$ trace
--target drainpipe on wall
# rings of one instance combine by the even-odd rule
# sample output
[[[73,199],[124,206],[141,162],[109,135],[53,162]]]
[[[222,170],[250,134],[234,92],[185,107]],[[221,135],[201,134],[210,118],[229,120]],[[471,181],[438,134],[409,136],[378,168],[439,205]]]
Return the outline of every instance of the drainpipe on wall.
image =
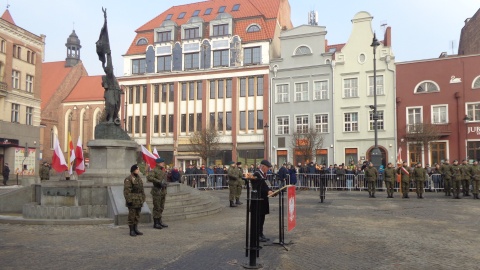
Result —
[[[332,83],[332,117],[331,122],[332,124],[336,122],[334,122],[335,116],[334,102],[335,90],[335,84],[334,79],[335,81],[335,74],[334,76],[335,70],[335,60],[332,60],[331,63],[330,67],[331,65]],[[333,160],[328,163],[330,164],[334,164],[335,162],[336,155],[335,153],[336,145],[335,134],[334,129],[332,133],[333,146],[334,146],[332,150],[333,154]],[[334,125],[331,126],[334,128]]]

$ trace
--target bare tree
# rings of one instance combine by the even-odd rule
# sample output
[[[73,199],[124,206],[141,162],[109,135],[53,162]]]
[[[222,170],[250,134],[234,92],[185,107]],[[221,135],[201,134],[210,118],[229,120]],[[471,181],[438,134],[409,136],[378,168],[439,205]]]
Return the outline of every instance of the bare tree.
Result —
[[[189,139],[191,144],[190,146],[190,150],[198,154],[202,159],[205,165],[207,163],[209,158],[213,158],[216,154],[219,148],[219,144],[220,138],[217,130],[213,129],[206,129],[206,128],[199,131],[194,132]]]
[[[322,148],[324,140],[324,136],[318,131],[313,128],[309,128],[307,132],[301,133],[303,132],[294,132],[291,141],[291,146],[296,156],[300,156],[304,161],[311,161],[313,157],[316,150]]]
[[[407,134],[406,139],[415,154],[414,159],[417,161],[421,160],[422,148],[425,153],[429,153],[430,143],[439,139],[440,139],[441,135],[438,125],[436,125],[429,123],[418,123],[416,124],[408,125],[407,130]]]

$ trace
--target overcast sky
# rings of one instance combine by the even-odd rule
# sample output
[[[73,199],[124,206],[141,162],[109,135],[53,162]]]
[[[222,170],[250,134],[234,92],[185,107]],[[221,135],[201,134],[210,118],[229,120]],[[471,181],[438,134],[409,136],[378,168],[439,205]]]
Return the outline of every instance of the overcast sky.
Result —
[[[441,52],[457,54],[460,32],[466,19],[473,16],[480,7],[480,0],[339,0],[335,1],[305,0],[290,0],[292,22],[295,27],[307,23],[307,14],[311,9],[319,12],[319,24],[326,27],[329,44],[346,43],[351,31],[351,20],[358,11],[367,11],[374,17],[372,26],[380,40],[383,35],[382,23],[392,27],[392,46],[397,62],[433,58],[438,57]],[[102,6],[107,8],[109,33],[116,77],[123,74],[122,56],[127,50],[135,35],[135,30],[173,5],[179,5],[197,2],[192,0],[70,0],[0,0],[0,11],[4,11],[8,3],[10,12],[17,25],[37,35],[46,34],[45,62],[62,61],[66,58],[66,40],[74,28],[81,42],[81,58],[85,65],[89,75],[101,75],[103,71],[95,51],[95,43],[98,38],[103,22]]]

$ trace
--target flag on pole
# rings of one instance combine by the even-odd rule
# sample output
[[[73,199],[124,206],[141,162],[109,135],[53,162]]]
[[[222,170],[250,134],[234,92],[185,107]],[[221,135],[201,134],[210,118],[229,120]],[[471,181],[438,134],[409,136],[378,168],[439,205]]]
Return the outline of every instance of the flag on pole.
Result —
[[[78,176],[84,173],[85,171],[84,158],[83,153],[83,149],[82,144],[81,137],[79,136],[75,150],[75,156],[77,161],[75,170]]]
[[[155,146],[152,154],[157,158],[159,158],[160,157],[157,151],[156,147]]]
[[[54,135],[54,150],[52,160],[52,164],[51,164],[53,169],[58,172],[63,172],[69,169],[68,168],[65,158],[61,149],[59,143],[58,139],[56,135]]]
[[[397,164],[402,163],[401,155],[402,149],[401,147],[398,148],[397,157]]]
[[[143,159],[146,163],[152,170],[156,165],[156,157],[142,145],[141,144],[142,155]]]
[[[287,212],[288,222],[287,226],[287,230],[290,231],[294,229],[296,225],[296,199],[295,188],[297,188],[293,185],[289,185],[287,189]]]
[[[68,160],[69,174],[72,175],[73,173],[73,166],[75,159],[75,149],[72,141],[70,131],[68,134]]]

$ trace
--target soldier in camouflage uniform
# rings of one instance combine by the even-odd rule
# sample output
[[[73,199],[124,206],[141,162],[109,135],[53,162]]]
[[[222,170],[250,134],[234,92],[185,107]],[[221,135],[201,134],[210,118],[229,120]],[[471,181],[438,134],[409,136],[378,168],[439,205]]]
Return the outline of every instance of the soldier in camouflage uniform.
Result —
[[[414,169],[412,176],[416,183],[416,188],[417,198],[422,199],[423,199],[423,194],[425,185],[426,177],[426,171],[422,166],[421,162],[417,163],[415,168]]]
[[[410,174],[409,169],[407,165],[407,162],[403,162],[403,164],[399,164],[399,166],[396,171],[397,171],[397,174],[401,175],[401,182],[402,198],[409,198],[408,194],[410,187]]]
[[[164,164],[165,160],[162,158],[158,158],[156,161],[156,166],[153,171],[151,171],[147,177],[147,181],[153,183],[153,186],[151,192],[152,197],[153,201],[153,215],[154,223],[153,227],[156,229],[161,229],[169,226],[162,222],[162,214],[164,209],[166,194],[167,196],[167,188],[166,173],[164,169]]]
[[[396,177],[396,175],[397,175],[392,163],[388,163],[386,168],[383,173],[384,175],[384,179],[386,187],[387,195],[388,195],[387,198],[393,198],[394,189],[394,185]]]
[[[130,230],[130,236],[143,235],[138,229],[138,224],[140,216],[140,212],[143,204],[145,201],[145,194],[143,186],[143,182],[139,174],[139,168],[136,164],[132,166],[130,171],[131,173],[124,181],[124,195],[127,207],[129,211],[128,218],[128,223]]]
[[[448,159],[446,159],[442,165],[440,170],[441,172],[444,184],[444,188],[445,196],[451,196],[452,182],[451,166]]]
[[[239,171],[236,167],[236,162],[232,161],[228,164],[230,165],[227,171],[228,181],[229,191],[229,195],[230,207],[235,207],[237,206],[234,201],[236,196],[238,193],[237,189],[239,185],[238,182],[241,178],[240,176],[239,178]]]
[[[238,171],[238,175],[237,188],[235,197],[236,201],[235,205],[239,205],[243,204],[240,200],[241,195],[244,183],[244,180],[242,179],[243,175],[243,170],[241,167],[242,162],[238,162],[236,163]]]
[[[463,196],[470,196],[469,192],[470,186],[471,175],[470,174],[470,167],[466,159],[465,158],[462,162],[462,167],[461,165],[462,173],[462,180],[463,192]]]
[[[365,177],[366,182],[367,180],[368,185],[369,197],[371,198],[375,198],[376,182],[378,178],[378,172],[376,168],[374,167],[372,162],[370,162],[368,167],[364,169]]]
[[[453,198],[456,199],[460,199],[459,195],[460,191],[460,187],[462,178],[463,178],[461,166],[459,166],[458,161],[459,160],[454,160],[454,162],[450,169],[453,181]]]
[[[49,180],[50,172],[50,168],[47,162],[45,162],[44,161],[43,166],[40,167],[40,173],[39,171],[40,179],[43,180]]]
[[[480,177],[480,166],[478,166],[478,162],[476,159],[471,167],[468,168],[471,170],[469,170],[471,177],[472,185],[473,189],[472,192],[474,196],[474,199],[479,199],[478,193],[479,195]]]

